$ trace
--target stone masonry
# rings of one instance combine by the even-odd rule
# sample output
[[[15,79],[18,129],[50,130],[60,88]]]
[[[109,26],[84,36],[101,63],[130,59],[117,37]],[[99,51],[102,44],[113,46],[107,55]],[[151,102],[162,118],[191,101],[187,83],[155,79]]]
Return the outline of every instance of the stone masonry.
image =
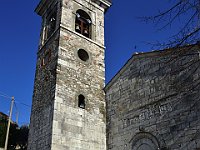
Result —
[[[118,73],[107,85],[105,88],[106,93],[107,111],[107,150],[156,150],[160,149],[165,150],[196,150],[200,149],[200,67],[200,45],[192,45],[177,49],[170,49],[161,51],[157,51],[145,53],[135,54]]]
[[[104,42],[104,14],[111,4],[109,0],[41,0],[36,9],[36,11],[42,18],[42,24],[40,41],[37,60],[33,99],[30,129],[28,145],[28,150],[106,150],[106,122],[105,99],[105,95],[103,89],[105,85]],[[91,38],[88,38],[76,32],[75,31],[75,19],[77,16],[77,10],[82,10],[88,14],[91,19]],[[80,49],[84,49],[88,58],[87,62],[82,60],[78,53]],[[78,107],[80,98],[81,96],[84,106]]]
[[[28,144],[28,150],[139,150],[200,150],[200,79],[200,48],[199,44],[186,46],[181,48],[175,48],[158,51],[136,54],[132,57],[110,82],[105,87],[104,40],[104,14],[111,4],[111,0],[41,0],[36,9],[36,13],[42,17],[42,23],[39,47],[37,54],[37,59],[33,97],[30,128]],[[103,89],[103,87],[106,93],[106,97]]]

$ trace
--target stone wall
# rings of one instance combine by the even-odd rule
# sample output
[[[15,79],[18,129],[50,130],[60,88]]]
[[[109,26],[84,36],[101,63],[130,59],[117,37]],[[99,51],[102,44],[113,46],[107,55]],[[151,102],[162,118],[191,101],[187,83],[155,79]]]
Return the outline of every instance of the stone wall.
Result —
[[[32,108],[31,115],[31,119],[29,135],[28,149],[31,150],[46,150],[50,149],[51,145],[52,137],[52,126],[53,114],[54,106],[56,77],[56,71],[58,52],[58,32],[57,35],[56,35],[48,41],[49,43],[42,48],[38,53],[35,78],[33,95]],[[50,57],[48,61],[45,65],[42,65],[43,58],[48,54],[46,53],[50,53]]]
[[[35,75],[34,87],[32,105],[30,125],[29,135],[28,142],[28,150],[50,150],[52,143],[52,138],[53,132],[52,134],[53,127],[52,125],[54,105],[56,85],[56,71],[58,55],[59,34],[60,6],[57,0],[49,0],[48,3],[45,3],[45,6],[40,8],[41,2],[36,9],[39,9],[37,13],[43,17],[40,36],[39,48],[37,54],[37,59]],[[45,38],[46,31],[47,27],[45,18],[50,14],[52,10],[57,10],[57,18],[58,22],[56,24],[56,28],[52,34],[49,38]],[[47,9],[47,11],[44,10]]]
[[[200,63],[199,46],[186,46],[186,48],[151,52],[147,53],[134,55],[105,88],[106,93],[107,111],[107,145],[109,150],[121,150],[162,149],[196,149],[200,148],[200,67]]]
[[[73,150],[77,149],[86,150],[106,150],[106,122],[105,99],[105,94],[103,90],[105,83],[104,44],[104,8],[100,6],[100,1],[82,0],[49,0],[41,0],[41,1],[36,9],[36,12],[43,17],[36,70],[31,117],[28,150]],[[79,33],[75,32],[75,23],[76,13],[79,8],[84,11],[91,17],[92,34],[91,39]],[[50,23],[56,20],[56,29],[51,36],[46,36],[52,24]],[[84,98],[85,104],[84,108],[79,106],[79,99],[80,95]],[[57,17],[51,18],[51,13],[56,10]],[[79,53],[81,48],[85,52],[80,54]],[[88,57],[85,61],[85,57]]]
[[[58,56],[57,73],[56,90],[53,123],[53,130],[52,149],[57,149],[61,150],[68,149],[95,150],[106,150],[106,136],[105,95],[103,89],[105,85],[104,45],[104,35],[103,30],[99,30],[96,24],[104,19],[104,11],[98,7],[93,2],[92,6],[89,1],[81,0],[79,2],[75,1],[69,1],[63,4],[61,25]],[[89,39],[79,34],[74,31],[75,25],[75,14],[78,9],[81,9],[90,14],[92,21],[92,39]],[[87,61],[81,60],[78,54],[79,49],[84,49],[87,53],[89,57]],[[79,95],[84,95],[86,104],[84,109],[78,107],[78,99]]]

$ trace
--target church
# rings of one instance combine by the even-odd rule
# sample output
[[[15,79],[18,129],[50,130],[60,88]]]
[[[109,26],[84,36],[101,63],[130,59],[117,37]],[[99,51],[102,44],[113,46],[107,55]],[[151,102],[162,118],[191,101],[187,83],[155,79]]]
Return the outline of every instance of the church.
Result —
[[[105,83],[105,65],[104,61],[105,57],[104,32],[104,15],[111,5],[111,0],[41,0],[34,11],[42,18],[42,22],[40,34],[40,41],[37,54],[37,58],[31,116],[30,130],[28,144],[28,150],[160,150],[175,150],[179,149],[186,150],[196,150],[200,149],[200,85],[199,83],[200,71],[199,65],[200,61],[200,44],[190,45],[180,48],[173,48],[157,51],[134,54],[106,86]]]

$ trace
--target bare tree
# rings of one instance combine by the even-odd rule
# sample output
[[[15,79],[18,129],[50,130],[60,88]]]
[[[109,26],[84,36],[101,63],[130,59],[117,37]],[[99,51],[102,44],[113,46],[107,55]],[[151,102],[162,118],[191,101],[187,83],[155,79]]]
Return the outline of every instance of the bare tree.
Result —
[[[171,7],[170,7],[166,10],[161,11],[156,15],[155,16],[141,17],[142,21],[148,22],[152,22],[159,26],[159,30],[163,30],[169,27],[173,27],[174,23],[178,21],[179,21],[180,26],[181,26],[179,31],[175,34],[170,37],[168,41],[163,43],[159,42],[154,43],[153,46],[172,47],[179,47],[188,44],[193,44],[197,43],[200,39],[200,0],[175,0],[171,1],[171,0],[168,2],[172,3]]]

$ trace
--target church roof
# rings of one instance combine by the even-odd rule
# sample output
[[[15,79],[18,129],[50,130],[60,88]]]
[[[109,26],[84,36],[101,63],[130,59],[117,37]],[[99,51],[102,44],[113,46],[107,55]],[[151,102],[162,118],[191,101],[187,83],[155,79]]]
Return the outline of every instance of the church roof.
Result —
[[[163,56],[168,54],[177,49],[179,49],[177,48],[167,48],[169,49],[157,50],[153,50],[149,52],[142,52],[134,53],[132,56],[124,65],[116,74],[106,85],[104,89],[105,92],[109,90],[110,88],[124,72],[133,62],[138,60],[147,58],[159,56]],[[200,45],[199,43],[197,43],[192,45],[187,45],[179,48],[181,50],[185,48],[188,48],[189,49],[198,45],[199,47]]]

